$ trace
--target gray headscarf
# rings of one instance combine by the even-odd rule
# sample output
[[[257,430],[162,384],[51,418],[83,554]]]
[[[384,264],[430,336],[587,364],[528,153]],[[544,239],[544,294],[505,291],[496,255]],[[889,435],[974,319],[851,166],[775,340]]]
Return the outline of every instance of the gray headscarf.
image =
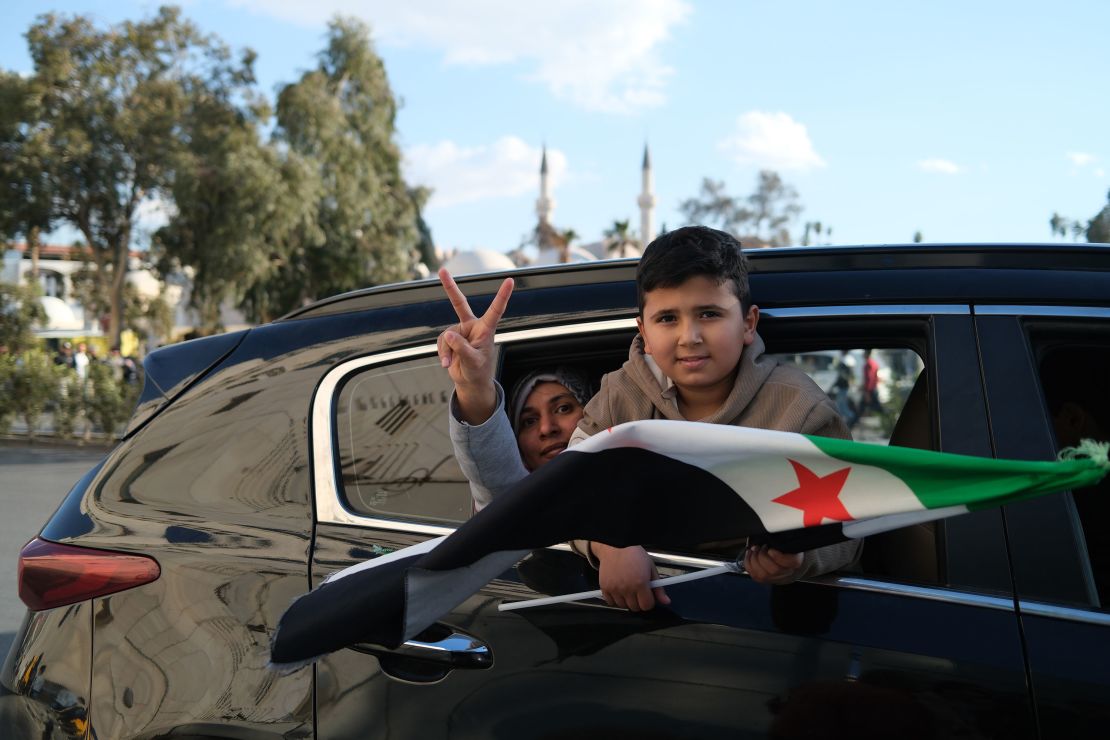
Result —
[[[525,402],[537,384],[543,382],[555,382],[563,385],[584,407],[593,395],[591,383],[584,373],[566,366],[558,366],[552,369],[541,369],[533,370],[516,382],[510,395],[509,411],[512,428],[516,431]]]

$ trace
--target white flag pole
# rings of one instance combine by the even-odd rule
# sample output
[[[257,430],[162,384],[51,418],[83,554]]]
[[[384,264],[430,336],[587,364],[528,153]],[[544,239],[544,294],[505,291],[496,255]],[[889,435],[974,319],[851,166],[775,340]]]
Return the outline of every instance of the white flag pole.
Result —
[[[594,590],[514,602],[502,603],[498,606],[498,611],[508,611],[541,606],[578,601],[593,598],[600,598],[602,594],[601,590]],[[703,570],[654,580],[647,585],[652,588],[673,585],[710,577],[726,573],[741,573],[741,566],[736,561]]]

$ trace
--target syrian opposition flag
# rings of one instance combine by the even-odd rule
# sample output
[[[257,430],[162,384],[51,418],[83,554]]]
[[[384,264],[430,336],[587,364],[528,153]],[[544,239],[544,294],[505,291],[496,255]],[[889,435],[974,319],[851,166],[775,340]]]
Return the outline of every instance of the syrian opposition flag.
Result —
[[[1086,443],[1061,461],[1041,462],[990,459],[740,427],[652,419],[622,424],[568,449],[495,500],[448,537],[433,540],[338,571],[311,592],[297,599],[282,617],[271,644],[271,665],[287,670],[349,645],[369,643],[392,648],[415,636],[533,550],[576,539],[588,539],[619,547],[642,545],[663,549],[689,550],[701,544],[749,537],[793,553],[929,520],[1095,483],[1110,471],[1106,443]]]

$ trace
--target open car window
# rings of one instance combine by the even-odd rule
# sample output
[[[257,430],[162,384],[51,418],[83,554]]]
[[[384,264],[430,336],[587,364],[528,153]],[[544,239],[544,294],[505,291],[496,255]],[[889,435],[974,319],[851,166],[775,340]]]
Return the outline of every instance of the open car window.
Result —
[[[335,404],[336,445],[344,505],[354,513],[375,518],[449,526],[463,522],[473,513],[469,485],[456,462],[448,431],[448,406],[452,385],[434,355],[380,366],[371,366],[351,374],[339,387]],[[888,337],[874,347],[858,341],[849,346],[829,349],[826,345],[810,350],[794,337],[787,352],[776,352],[775,357],[806,372],[836,403],[857,441],[932,448],[935,438],[925,361],[917,348],[892,346]],[[537,368],[566,365],[577,368],[593,379],[595,391],[602,374],[617,369],[626,358],[634,330],[621,329],[594,333],[562,334],[556,331],[543,338],[500,345],[499,381],[508,389],[525,374]],[[944,524],[934,524],[877,537],[865,544],[864,574],[930,585],[945,583],[937,547]]]

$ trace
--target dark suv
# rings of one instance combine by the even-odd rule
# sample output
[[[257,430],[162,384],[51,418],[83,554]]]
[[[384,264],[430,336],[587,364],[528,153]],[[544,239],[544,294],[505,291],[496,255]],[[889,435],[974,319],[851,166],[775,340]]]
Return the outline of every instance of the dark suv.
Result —
[[[435,337],[455,316],[438,284],[427,281],[360,291],[319,302],[269,325],[165,348],[148,357],[145,392],[122,442],[75,486],[21,559],[21,595],[31,608],[0,673],[0,735],[6,738],[364,738],[1105,737],[1110,721],[1110,546],[1105,491],[1075,491],[882,535],[866,541],[861,569],[784,587],[759,586],[744,575],[725,575],[672,588],[672,607],[636,615],[592,601],[500,614],[498,602],[588,589],[597,579],[586,563],[563,547],[537,551],[414,640],[391,652],[369,644],[342,650],[287,676],[267,669],[269,639],[285,607],[333,570],[449,532],[472,513],[469,492],[452,454],[445,417],[451,386],[435,355]],[[1086,436],[1110,433],[1110,246],[915,246],[768,249],[750,252],[753,290],[768,351],[809,371],[846,410],[858,439],[986,456],[1049,460],[1083,423]],[[573,362],[596,376],[621,364],[635,330],[634,261],[521,270],[498,340],[502,384],[540,365]],[[879,403],[859,417],[858,373],[866,349],[881,364]],[[704,553],[656,552],[664,575],[715,565]],[[476,310],[484,310],[503,275],[460,279]],[[675,516],[698,517],[675,491]]]

